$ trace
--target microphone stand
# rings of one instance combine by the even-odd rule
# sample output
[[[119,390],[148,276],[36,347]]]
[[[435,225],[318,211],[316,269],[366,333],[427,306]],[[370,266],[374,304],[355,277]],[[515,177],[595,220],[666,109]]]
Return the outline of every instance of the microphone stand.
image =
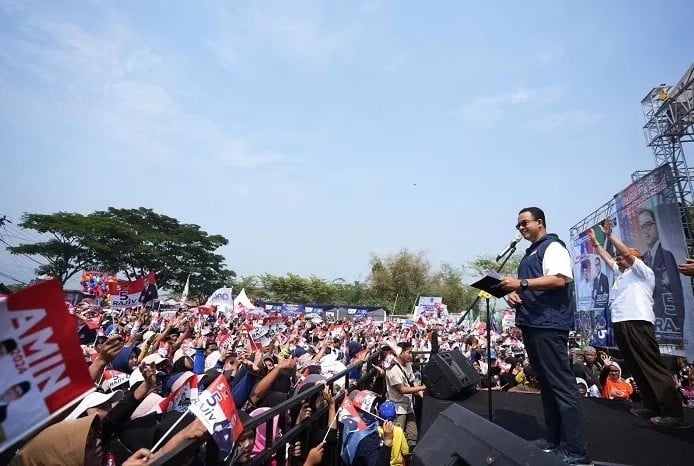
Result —
[[[517,245],[513,245],[513,246],[507,253],[503,260],[497,268],[496,271],[498,274],[503,268],[509,259],[516,251]],[[460,325],[471,311],[478,303],[481,298],[482,297],[478,295],[474,301],[469,308],[457,321],[456,325]]]
[[[492,415],[493,411],[492,392],[492,381],[490,359],[491,361],[491,310],[490,301],[491,295],[483,291],[478,294],[478,295],[474,302],[458,321],[457,323],[459,326],[468,314],[477,304],[483,296],[486,301],[486,312],[487,310],[486,323],[487,355],[486,356],[488,366],[487,369],[488,396],[488,420],[493,423]],[[498,274],[516,250],[516,246],[515,244],[508,252],[496,270]]]

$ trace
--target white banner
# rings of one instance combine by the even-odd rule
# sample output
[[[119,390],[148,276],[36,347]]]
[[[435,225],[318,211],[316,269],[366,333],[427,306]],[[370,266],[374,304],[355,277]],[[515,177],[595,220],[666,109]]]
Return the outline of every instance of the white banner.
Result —
[[[234,306],[233,293],[233,288],[220,288],[215,291],[208,299],[206,303],[207,306],[217,306],[218,310],[224,313],[228,313],[232,310]]]

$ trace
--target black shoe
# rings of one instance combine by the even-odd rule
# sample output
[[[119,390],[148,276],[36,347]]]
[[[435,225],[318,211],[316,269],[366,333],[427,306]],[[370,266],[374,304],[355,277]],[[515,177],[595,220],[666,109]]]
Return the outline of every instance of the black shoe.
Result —
[[[690,427],[683,417],[660,416],[656,416],[651,418],[650,417],[650,421],[657,426],[667,428],[688,428]]]
[[[554,456],[565,464],[579,466],[593,466],[594,464],[592,460],[588,454],[579,454],[573,453],[568,451],[563,448],[557,448],[549,453]]]
[[[538,439],[528,442],[533,446],[540,449],[545,452],[550,452],[558,448],[559,446],[543,438]]]
[[[632,408],[628,410],[632,415],[645,419],[649,419],[655,416],[657,416],[658,413],[650,409],[646,408]]]

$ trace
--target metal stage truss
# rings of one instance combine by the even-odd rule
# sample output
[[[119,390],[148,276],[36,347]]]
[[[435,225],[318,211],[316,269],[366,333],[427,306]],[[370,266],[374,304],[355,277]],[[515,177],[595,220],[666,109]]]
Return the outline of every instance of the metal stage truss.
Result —
[[[694,168],[689,168],[684,153],[683,143],[694,142],[694,65],[693,63],[675,86],[662,84],[653,88],[641,101],[645,124],[643,128],[647,146],[652,149],[656,168],[668,164],[671,168],[674,179],[674,188],[676,198],[671,201],[679,205],[681,218],[689,257],[694,257]],[[602,220],[616,214],[616,196],[570,228],[571,238],[576,237]],[[633,183],[652,172],[652,170],[635,171],[631,176]],[[661,345],[661,351],[672,352],[676,349],[673,345]],[[593,329],[587,328],[579,330],[591,331]]]
[[[654,87],[643,99],[641,103],[646,122],[643,129],[647,145],[652,148],[656,166],[669,163],[672,169],[683,223],[688,252],[690,256],[694,255],[694,237],[689,213],[694,204],[694,192],[692,178],[692,173],[687,164],[682,143],[694,141],[694,64],[692,64],[677,84],[673,86],[662,85]]]

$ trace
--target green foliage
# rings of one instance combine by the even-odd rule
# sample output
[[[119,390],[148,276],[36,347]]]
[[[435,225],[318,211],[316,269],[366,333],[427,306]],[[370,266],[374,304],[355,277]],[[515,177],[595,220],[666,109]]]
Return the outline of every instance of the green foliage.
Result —
[[[47,240],[8,248],[13,254],[27,254],[43,257],[47,263],[36,272],[58,277],[64,283],[79,271],[93,267],[124,274],[131,279],[151,271],[156,273],[159,288],[180,292],[191,273],[189,298],[202,302],[219,287],[233,285],[237,291],[244,289],[251,300],[302,303],[348,305],[370,305],[387,307],[393,314],[411,314],[418,296],[441,296],[451,313],[466,312],[475,301],[478,291],[466,285],[473,276],[477,277],[497,268],[492,257],[480,256],[462,268],[445,263],[434,269],[423,252],[412,252],[406,249],[390,255],[373,255],[369,263],[370,273],[365,281],[346,282],[343,278],[329,281],[316,276],[303,277],[292,273],[282,276],[268,274],[235,278],[236,274],[225,266],[224,257],[214,252],[229,242],[222,236],[209,234],[196,225],[180,223],[177,219],[159,214],[148,208],[130,209],[110,208],[87,215],[62,212],[54,214],[24,214],[20,226],[47,235]],[[513,255],[501,273],[514,276],[521,256]],[[472,319],[478,317],[481,307],[478,303],[472,311]]]
[[[236,273],[226,268],[224,256],[214,253],[218,248],[227,244],[227,239],[219,235],[210,235],[196,225],[180,223],[177,219],[159,214],[150,209],[122,209],[110,208],[106,211],[100,211],[87,215],[61,212],[54,214],[24,214],[20,227],[51,235],[46,241],[26,244],[8,248],[13,254],[27,254],[43,257],[48,265],[42,266],[36,272],[58,277],[63,284],[72,276],[82,270],[94,267],[116,273],[120,272],[133,279],[150,271],[157,273],[157,283],[160,288],[173,290],[182,289],[188,274],[192,274],[190,286],[190,297],[199,300],[207,298],[217,287],[230,284]]]
[[[479,256],[468,264],[471,270],[478,276],[483,276],[492,271],[496,271],[499,265],[495,260],[493,256]],[[519,252],[517,252],[512,256],[511,256],[499,273],[504,276],[508,276],[517,277],[517,270],[523,255]]]
[[[71,277],[81,270],[96,263],[95,251],[90,247],[89,240],[90,234],[94,228],[93,222],[86,216],[74,213],[59,212],[54,214],[25,214],[19,226],[23,228],[31,229],[48,236],[46,240],[40,242],[22,244],[6,248],[13,254],[23,254],[43,257],[47,263],[38,267],[36,271],[38,275],[46,274],[60,279],[63,284]]]

